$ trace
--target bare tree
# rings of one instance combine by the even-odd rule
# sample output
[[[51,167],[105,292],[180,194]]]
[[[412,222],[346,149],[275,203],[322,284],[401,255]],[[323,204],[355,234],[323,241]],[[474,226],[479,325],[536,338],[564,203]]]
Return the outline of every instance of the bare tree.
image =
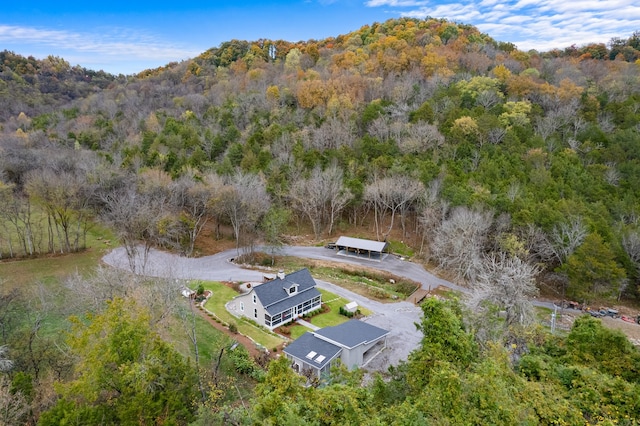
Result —
[[[215,208],[229,219],[233,228],[236,241],[236,249],[239,253],[241,238],[245,232],[255,232],[263,215],[267,212],[271,204],[270,199],[266,191],[265,182],[260,176],[251,174],[245,174],[239,171],[232,176],[222,189],[217,200]],[[250,239],[248,246],[249,252],[253,252],[253,239]]]
[[[546,233],[541,229],[531,224],[522,230],[519,235],[524,239],[526,249],[529,254],[529,259],[532,261],[548,263],[553,262],[558,262],[561,266],[567,259],[583,242],[587,234],[587,229],[581,217],[573,217],[567,222],[560,223],[555,225],[550,233]]]
[[[524,243],[526,253],[528,253],[527,260],[531,262],[540,263],[545,263],[554,262],[556,258],[555,250],[547,234],[540,228],[532,224],[528,224],[527,226],[519,229],[518,234]]]
[[[492,144],[499,144],[503,140],[507,133],[507,130],[503,128],[499,127],[494,127],[496,128],[492,128],[487,132],[486,137],[487,141]]]
[[[7,345],[3,345],[1,346],[0,347],[0,372],[5,372],[10,370],[13,366],[13,361],[8,358],[8,354],[9,350]]]
[[[176,207],[182,209],[181,222],[186,227],[185,231],[188,237],[186,245],[182,248],[187,256],[192,256],[196,240],[208,222],[213,213],[212,209],[213,199],[212,187],[205,182],[198,182],[187,176],[183,176],[173,185],[175,194],[181,194],[180,200],[176,203]]]
[[[130,269],[134,273],[143,273],[147,263],[149,251],[153,245],[158,221],[162,206],[155,203],[152,197],[137,193],[136,189],[130,187],[125,189],[112,192],[102,197],[105,207],[103,211],[103,218],[116,232],[127,253]]]
[[[373,204],[375,214],[376,234],[378,239],[380,239],[380,228],[383,224],[387,216],[390,212],[390,222],[388,230],[382,234],[385,239],[393,228],[396,213],[400,213],[403,232],[403,236],[406,232],[405,225],[405,219],[409,206],[421,196],[424,192],[424,187],[421,182],[406,175],[402,175],[379,178],[374,173],[374,180],[365,187],[365,199]]]
[[[188,304],[188,308],[183,305],[179,306],[177,313],[181,321],[184,330],[193,348],[194,357],[194,361],[199,373],[200,373],[200,354],[198,344],[198,334],[196,324],[196,314],[194,306],[195,300],[191,297],[189,297],[186,303]],[[200,401],[204,402],[207,396],[204,387],[202,374],[198,374],[198,385],[202,400]]]
[[[326,226],[331,234],[336,219],[352,198],[352,194],[344,187],[342,170],[334,163],[325,170],[316,167],[308,178],[295,180],[291,187],[289,194],[293,208],[307,217],[311,223],[316,239],[319,239]]]
[[[337,117],[331,116],[318,127],[313,130],[310,136],[310,141],[313,148],[323,151],[327,149],[338,149],[343,146],[352,147],[355,139],[355,127],[352,120],[343,120]]]
[[[488,233],[493,221],[493,213],[476,211],[463,207],[456,207],[442,224],[431,244],[431,250],[432,254],[442,267],[456,273],[458,278],[474,281],[481,268],[483,261],[483,254],[487,240]]]
[[[622,240],[622,244],[627,254],[636,267],[636,268],[640,274],[640,234],[636,231],[631,231],[624,235]]]
[[[551,242],[554,253],[558,261],[563,264],[566,260],[583,242],[588,233],[588,231],[581,217],[572,217],[569,222],[564,222],[554,226],[549,238]]]
[[[25,417],[29,410],[29,405],[21,392],[15,392],[12,388],[12,384],[8,377],[4,376],[0,376],[0,425],[13,425],[24,424]]]
[[[481,106],[486,109],[490,109],[502,101],[503,96],[494,90],[484,90],[479,92],[475,100],[476,104]]]
[[[53,251],[54,230],[60,246],[60,253],[77,251],[81,248],[80,243],[80,238],[85,236],[88,228],[88,208],[89,200],[85,190],[85,177],[79,173],[47,168],[42,170],[29,172],[27,176],[26,190],[30,197],[40,202],[48,213],[49,227],[49,248]]]
[[[609,184],[613,186],[618,186],[621,176],[620,172],[617,169],[615,162],[610,162],[606,164],[607,168],[604,173],[604,180]]]
[[[439,177],[430,182],[427,188],[425,195],[423,199],[424,205],[418,216],[418,223],[422,233],[422,238],[420,252],[423,252],[425,240],[432,240],[435,236],[445,220],[449,210],[449,204],[440,199],[440,192],[442,187],[443,179]]]
[[[398,146],[401,152],[406,153],[421,153],[434,148],[442,146],[445,141],[444,137],[436,126],[425,122],[421,122],[414,124],[406,124],[406,131],[398,140]]]
[[[14,192],[14,185],[5,185],[0,180],[0,218],[4,218],[4,221],[0,221],[0,226],[6,230],[6,240],[9,252],[9,257],[14,257],[13,243],[11,233],[8,228],[12,228],[18,238],[20,245],[25,256],[32,256],[39,250],[36,242],[37,237],[34,233],[35,224],[31,212],[31,204],[28,198]],[[0,247],[0,258],[2,255],[2,247]]]
[[[509,256],[503,253],[486,256],[473,284],[473,292],[467,304],[475,311],[482,308],[486,308],[488,304],[505,312],[505,326],[508,327],[515,324],[525,325],[531,323],[535,319],[531,300],[538,292],[535,282],[535,277],[540,272],[538,268],[516,257]]]
[[[66,277],[64,282],[65,286],[69,291],[70,296],[74,301],[74,305],[86,307],[90,312],[98,312],[104,308],[105,302],[119,297],[124,298],[129,298],[133,296],[134,289],[138,285],[137,282],[131,274],[118,269],[100,266],[89,276],[81,275],[77,272]]]

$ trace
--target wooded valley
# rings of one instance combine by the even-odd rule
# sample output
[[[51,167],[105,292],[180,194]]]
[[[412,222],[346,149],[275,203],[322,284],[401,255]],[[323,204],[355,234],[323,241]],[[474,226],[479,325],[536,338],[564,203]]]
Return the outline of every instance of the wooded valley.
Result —
[[[602,43],[545,52],[522,52],[469,26],[444,20],[407,18],[375,23],[338,37],[294,43],[281,40],[228,41],[190,60],[127,76],[88,70],[52,56],[41,60],[0,51],[0,361],[0,424],[507,424],[638,424],[640,416],[640,353],[621,333],[604,328],[596,318],[580,317],[568,333],[553,334],[539,325],[529,300],[541,291],[548,297],[587,304],[640,303],[640,33]],[[107,241],[124,246],[131,261],[156,247],[193,257],[209,253],[203,241],[232,239],[239,253],[250,260],[258,244],[276,249],[297,235],[316,245],[346,234],[391,242],[470,289],[472,300],[429,300],[423,305],[422,344],[405,362],[361,385],[362,373],[337,369],[322,386],[306,388],[284,359],[261,365],[244,352],[216,366],[215,353],[228,346],[228,336],[216,336],[204,360],[198,360],[195,318],[165,290],[169,284],[99,268],[96,260],[89,269],[60,278],[44,274],[37,282],[15,285],[16,278],[2,272],[7,266],[35,260],[79,257]]]

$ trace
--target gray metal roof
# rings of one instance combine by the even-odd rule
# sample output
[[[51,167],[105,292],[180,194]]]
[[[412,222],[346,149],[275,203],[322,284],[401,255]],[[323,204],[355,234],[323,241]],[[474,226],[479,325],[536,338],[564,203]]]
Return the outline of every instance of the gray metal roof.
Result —
[[[296,294],[271,305],[264,309],[272,316],[284,311],[290,308],[303,303],[308,300],[315,298],[317,296],[321,296],[321,293],[315,288],[311,288],[301,293],[299,292]]]
[[[353,319],[336,326],[326,327],[314,332],[318,337],[347,348],[353,348],[359,345],[375,341],[389,334],[389,331],[385,330],[362,321]]]
[[[357,249],[370,251],[375,252],[383,252],[387,246],[389,242],[381,242],[370,240],[348,237],[342,236],[335,242],[336,246],[340,246]]]
[[[307,332],[284,348],[284,352],[289,355],[299,359],[319,369],[321,369],[337,356],[341,353],[342,348],[324,340],[320,339],[310,332]],[[309,358],[308,355],[314,355]]]
[[[311,299],[320,294],[316,288],[316,284],[308,269],[304,268],[296,272],[286,275],[283,279],[279,278],[255,286],[253,290],[266,310],[270,313],[275,314],[281,312],[306,300]],[[298,285],[298,290],[296,294],[290,295],[287,289],[296,284]],[[277,304],[276,310],[270,308]]]

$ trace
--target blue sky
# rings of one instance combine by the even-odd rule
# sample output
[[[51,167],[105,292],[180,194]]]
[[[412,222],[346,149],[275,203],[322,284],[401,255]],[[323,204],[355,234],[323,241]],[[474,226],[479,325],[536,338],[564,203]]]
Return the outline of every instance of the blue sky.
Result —
[[[607,42],[613,37],[627,38],[635,31],[640,30],[640,2],[636,0],[460,0],[456,1],[376,0],[204,1],[104,1],[50,1],[33,0],[24,2],[7,1],[0,12],[0,48],[41,58],[51,55],[62,57],[74,65],[116,73],[129,74],[192,57],[231,39],[255,40],[262,38],[294,41],[316,39],[348,33],[364,25],[404,16],[423,18],[429,16],[474,25],[497,40],[512,42],[523,50],[561,48],[593,42]]]

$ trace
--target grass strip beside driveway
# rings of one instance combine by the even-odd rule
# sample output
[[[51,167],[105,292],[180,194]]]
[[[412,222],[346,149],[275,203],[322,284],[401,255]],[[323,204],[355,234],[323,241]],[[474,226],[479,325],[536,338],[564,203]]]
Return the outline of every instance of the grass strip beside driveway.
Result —
[[[205,289],[211,291],[212,295],[205,304],[205,308],[214,313],[217,318],[227,324],[235,323],[239,332],[249,337],[261,345],[270,350],[278,346],[284,342],[284,339],[270,332],[264,328],[259,327],[244,319],[237,318],[227,311],[225,304],[239,294],[236,291],[229,287],[219,282],[198,281],[192,283],[190,287],[195,288],[201,283]]]

